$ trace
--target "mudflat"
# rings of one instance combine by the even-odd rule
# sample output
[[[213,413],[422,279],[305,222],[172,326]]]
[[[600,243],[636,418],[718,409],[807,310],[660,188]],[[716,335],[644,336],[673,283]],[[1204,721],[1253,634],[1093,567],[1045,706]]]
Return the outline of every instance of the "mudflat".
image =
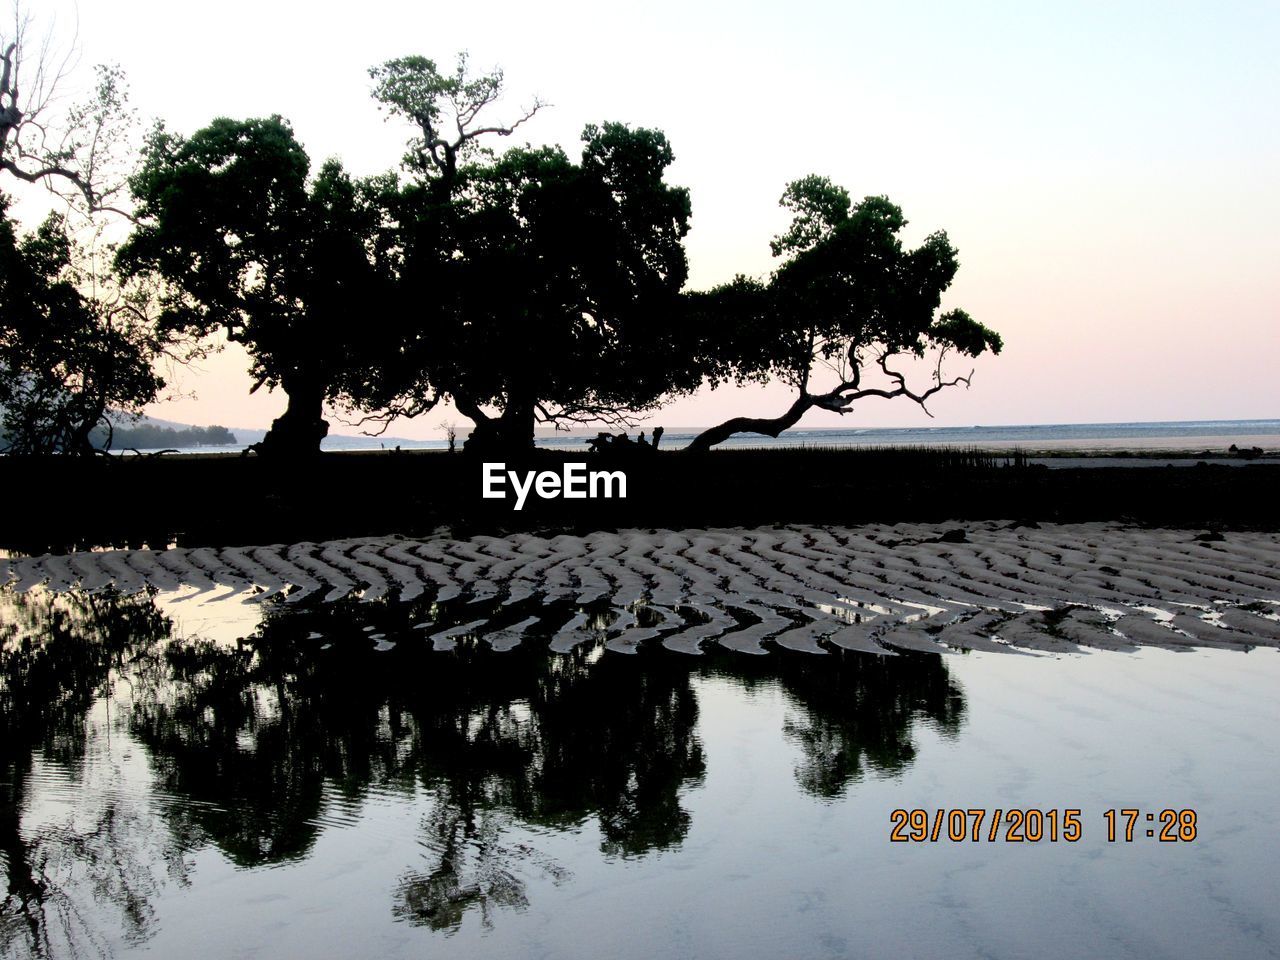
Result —
[[[754,528],[644,529],[551,535],[382,537],[254,546],[95,551],[0,560],[0,579],[13,589],[165,591],[174,602],[239,601],[434,600],[438,612],[412,624],[414,640],[429,639],[435,649],[450,649],[466,635],[506,650],[530,637],[550,637],[551,650],[564,651],[606,635],[608,648],[629,653],[648,643],[695,654],[713,645],[751,654],[781,648],[818,654],[841,649],[883,654],[901,650],[1069,651],[1084,648],[1280,646],[1280,534],[1268,532],[1199,533],[1114,523],[1030,524],[1012,521],[971,521],[945,524],[781,525]]]

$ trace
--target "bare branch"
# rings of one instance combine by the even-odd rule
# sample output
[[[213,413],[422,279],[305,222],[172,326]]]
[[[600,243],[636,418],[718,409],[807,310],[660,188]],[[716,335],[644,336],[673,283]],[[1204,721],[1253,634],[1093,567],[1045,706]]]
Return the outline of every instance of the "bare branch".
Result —
[[[0,38],[0,170],[24,182],[44,184],[50,191],[74,206],[82,204],[88,214],[109,211],[128,217],[128,213],[110,201],[124,186],[124,172],[113,177],[111,171],[122,163],[129,152],[127,140],[136,120],[128,106],[123,74],[117,67],[97,67],[97,87],[88,100],[49,117],[70,77],[78,53],[74,42],[62,58],[55,56],[51,32],[37,47],[31,84],[24,84],[24,64],[28,62],[29,21],[15,4],[13,37]]]
[[[377,430],[360,430],[367,436],[382,436],[395,420],[403,418],[408,419],[430,412],[443,399],[438,393],[428,397],[400,399],[392,402],[382,409],[365,415],[357,420],[348,420],[341,417],[334,417],[345,425],[358,428],[370,423],[380,424]]]
[[[539,110],[550,105],[536,99],[533,106],[527,109],[525,113],[513,123],[507,126],[497,126],[478,128],[467,132],[464,138],[469,140],[484,134],[495,134],[501,136],[510,136],[516,129],[536,115]]]

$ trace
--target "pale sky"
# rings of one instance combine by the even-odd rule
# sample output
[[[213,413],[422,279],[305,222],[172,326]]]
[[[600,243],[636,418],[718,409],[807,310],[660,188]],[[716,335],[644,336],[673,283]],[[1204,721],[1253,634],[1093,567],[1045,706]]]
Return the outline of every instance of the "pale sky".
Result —
[[[932,422],[910,402],[867,400],[847,417],[814,411],[804,425],[894,426],[1280,417],[1280,3],[753,3],[654,2],[609,6],[593,3],[254,2],[180,3],[139,0],[48,0],[30,9],[65,38],[78,30],[82,67],[109,60],[126,68],[139,112],[188,134],[218,116],[286,115],[316,165],[333,154],[361,175],[396,167],[410,130],[381,116],[370,96],[369,67],[391,57],[421,53],[446,66],[465,48],[475,69],[504,68],[508,94],[493,116],[511,115],[536,95],[553,105],[520,130],[528,142],[560,142],[572,156],[585,123],[616,120],[665,130],[677,155],[667,180],[691,189],[693,216],[687,243],[694,289],[772,268],[767,242],[787,221],[776,203],[787,181],[811,172],[827,175],[857,196],[884,193],[904,208],[913,240],[942,227],[960,251],[961,269],[943,306],[961,306],[1006,337],[1005,353],[978,361],[973,387],[935,397]],[[264,428],[285,404],[280,393],[249,396],[245,356],[229,350],[179,377],[180,390],[197,396],[154,406],[156,416],[192,423]],[[790,395],[781,388],[708,392],[670,405],[653,423],[703,425],[735,414],[781,414]],[[403,437],[435,436],[442,419],[466,420],[441,410],[389,431]]]

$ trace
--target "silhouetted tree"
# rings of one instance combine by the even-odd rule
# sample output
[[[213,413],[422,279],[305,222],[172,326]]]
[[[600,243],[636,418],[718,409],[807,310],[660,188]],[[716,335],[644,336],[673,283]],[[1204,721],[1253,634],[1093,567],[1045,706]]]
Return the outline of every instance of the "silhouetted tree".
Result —
[[[479,76],[470,75],[467,54],[458,55],[454,74],[441,73],[435,62],[425,57],[411,56],[390,60],[368,71],[375,82],[374,98],[392,116],[409,121],[418,133],[410,142],[403,165],[422,182],[430,184],[438,202],[448,202],[451,198],[461,161],[470,160],[480,149],[479,138],[487,135],[508,136],[545,106],[538,98],[513,122],[507,124],[482,122],[480,115],[501,97],[504,77],[500,68]]]
[[[401,357],[413,359],[399,368],[400,382],[388,380],[381,402],[394,413],[422,412],[430,398],[448,393],[459,411],[476,423],[467,446],[532,447],[535,424],[624,419],[628,412],[648,408],[671,389],[693,387],[697,376],[678,377],[669,339],[687,269],[682,239],[688,228],[688,192],[663,183],[663,174],[673,157],[662,133],[610,124],[585,128],[582,160],[575,164],[558,147],[518,148],[458,167],[453,196],[447,205],[425,203],[434,187],[409,186],[402,198],[405,259],[402,278],[404,300],[424,302],[418,317],[431,333],[417,336]],[[387,366],[383,377],[395,377],[397,368]]]
[[[0,196],[0,404],[3,420],[2,448],[13,453],[92,452],[91,432],[105,424],[108,409],[128,418],[153,399],[163,384],[151,364],[172,343],[157,334],[146,311],[147,296],[136,287],[128,291],[85,269],[85,251],[69,239],[64,217],[50,216],[32,235],[20,240],[8,215],[9,199]],[[75,48],[60,55],[51,35],[32,41],[32,22],[15,1],[9,27],[0,28],[0,173],[25,183],[42,184],[82,213],[123,212],[110,204],[121,187],[134,116],[128,105],[124,73],[117,67],[97,66],[95,87],[86,101],[63,108]]]
[[[335,159],[326,162],[309,182],[309,159],[283,118],[244,120],[219,119],[187,139],[158,128],[147,141],[143,167],[129,182],[137,203],[138,227],[119,252],[119,264],[131,274],[152,274],[166,281],[160,327],[204,336],[219,331],[246,348],[252,359],[255,386],[282,387],[289,404],[262,442],[263,453],[291,456],[315,453],[329,429],[323,415],[324,401],[344,395],[346,376],[362,367],[359,351],[367,341],[362,319],[380,305],[388,275],[381,241],[383,179],[353,181]]]
[[[663,173],[674,157],[664,135],[655,131],[610,124],[585,128],[581,163],[574,164],[557,148],[513,149],[490,163],[476,164],[462,171],[451,302],[447,306],[434,379],[476,424],[469,445],[532,446],[535,424],[623,420],[628,412],[648,408],[674,387],[671,350],[662,337],[678,314],[678,294],[688,272],[682,240],[688,228],[688,191],[664,184]]]
[[[175,343],[157,332],[148,314],[147,291],[108,284],[96,286],[86,274],[84,253],[69,239],[63,217],[51,214],[35,232],[23,238],[7,215],[8,200],[0,195],[0,416],[3,428],[3,449],[15,454],[94,453],[103,428],[110,438],[110,411],[117,417],[139,414],[142,406],[154,400],[163,384],[152,363]]]
[[[359,399],[383,421],[423,413],[447,394],[475,425],[467,446],[531,447],[535,424],[624,419],[629,412],[647,408],[672,389],[691,388],[697,377],[676,378],[669,335],[687,268],[681,241],[688,228],[688,192],[662,182],[673,151],[661,132],[610,124],[585,128],[581,162],[574,163],[559,147],[518,147],[496,156],[481,147],[483,135],[508,136],[543,105],[537,101],[510,125],[487,124],[480,116],[501,92],[501,72],[471,78],[463,56],[454,75],[444,75],[426,58],[403,58],[374,69],[375,97],[394,115],[411,120],[417,132],[404,162],[411,178],[392,202],[402,255],[397,312],[405,319]]]
[[[879,195],[852,205],[848,192],[822,177],[811,176],[789,183],[780,203],[794,215],[790,229],[772,241],[772,253],[785,261],[765,283],[744,277],[689,299],[691,325],[699,331],[698,362],[712,384],[782,381],[798,391],[790,408],[777,418],[735,417],[698,435],[688,449],[700,452],[742,431],[777,436],[814,408],[846,414],[859,399],[906,397],[924,406],[931,396],[952,385],[969,385],[971,375],[945,378],[942,362],[951,351],[973,358],[986,351],[1000,353],[1002,338],[957,308],[938,315],[941,299],[958,269],[955,249],[942,231],[931,233],[918,248],[906,248],[898,235],[907,224],[900,208]],[[896,358],[920,358],[934,356],[930,385],[912,388]],[[835,384],[826,390],[815,383],[814,370],[822,366],[834,374]],[[870,369],[883,383],[867,386],[863,375]]]
[[[371,69],[374,98],[390,117],[408,122],[415,131],[402,162],[410,181],[402,185],[389,176],[382,181],[381,204],[398,228],[392,233],[397,281],[394,291],[383,298],[381,309],[368,318],[364,333],[370,359],[348,383],[348,406],[371,412],[358,423],[381,422],[380,433],[396,418],[418,416],[431,410],[443,397],[433,378],[433,363],[442,350],[442,321],[454,279],[455,209],[460,167],[486,154],[482,138],[510,135],[544,106],[537,98],[510,123],[492,122],[487,114],[502,94],[503,73],[499,70],[472,76],[465,53],[460,55],[453,73],[443,73],[434,61],[419,55],[393,59]]]

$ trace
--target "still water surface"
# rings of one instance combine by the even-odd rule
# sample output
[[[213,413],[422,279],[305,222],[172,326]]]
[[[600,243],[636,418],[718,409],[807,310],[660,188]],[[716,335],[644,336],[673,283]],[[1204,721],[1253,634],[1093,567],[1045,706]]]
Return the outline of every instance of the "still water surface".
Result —
[[[1002,655],[615,655],[589,644],[559,656],[534,643],[498,655],[475,643],[441,654],[405,643],[377,653],[378,604],[336,603],[299,611],[263,603],[246,626],[176,617],[162,595],[0,593],[3,639],[0,855],[7,886],[0,918],[0,956],[207,957],[1261,957],[1280,956],[1280,745],[1280,655],[1275,651],[1098,653],[1065,657]],[[1078,842],[889,842],[894,808],[1080,808],[1084,837]],[[1149,840],[1142,820],[1131,843],[1107,841],[1105,809],[1195,809],[1198,835],[1192,843]]]

